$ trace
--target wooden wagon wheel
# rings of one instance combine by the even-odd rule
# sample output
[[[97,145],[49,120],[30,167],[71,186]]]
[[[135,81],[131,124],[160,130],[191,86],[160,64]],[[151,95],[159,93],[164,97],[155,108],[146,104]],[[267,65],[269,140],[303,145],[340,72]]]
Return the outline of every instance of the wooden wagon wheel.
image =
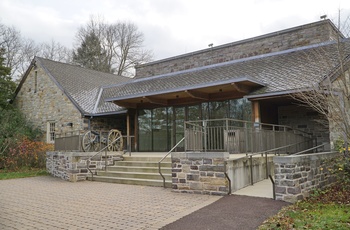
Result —
[[[82,144],[82,148],[84,152],[93,151],[97,151],[99,149],[99,145],[98,136],[96,133],[89,131],[88,131],[83,135]]]
[[[113,129],[109,131],[108,136],[108,150],[111,151],[122,151],[123,149],[123,139],[122,135],[120,131],[116,129]]]

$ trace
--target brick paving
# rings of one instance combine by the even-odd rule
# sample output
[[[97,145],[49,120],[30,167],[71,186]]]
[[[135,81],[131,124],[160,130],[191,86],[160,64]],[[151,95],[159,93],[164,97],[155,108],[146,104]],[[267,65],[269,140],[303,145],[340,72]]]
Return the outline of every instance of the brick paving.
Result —
[[[88,229],[158,229],[220,199],[220,196],[211,196],[203,195],[174,193],[169,189],[154,187],[127,185],[93,182],[87,181],[74,183],[63,181],[60,179],[47,176],[40,177],[6,180],[0,180],[0,229]]]

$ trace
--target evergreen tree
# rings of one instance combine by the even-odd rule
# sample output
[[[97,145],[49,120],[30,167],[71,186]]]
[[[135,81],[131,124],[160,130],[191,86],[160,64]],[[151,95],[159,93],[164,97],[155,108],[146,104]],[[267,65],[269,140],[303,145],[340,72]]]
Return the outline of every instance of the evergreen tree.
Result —
[[[85,36],[83,41],[82,42],[80,47],[75,51],[73,51],[73,62],[77,63],[86,68],[104,72],[111,72],[111,66],[107,64],[106,59],[108,58],[107,57],[106,53],[101,46],[101,43],[98,37],[95,33],[92,32]]]
[[[2,109],[6,108],[9,104],[9,100],[12,99],[12,96],[16,86],[15,82],[13,82],[10,76],[11,72],[10,68],[5,66],[4,64],[5,58],[3,57],[4,51],[3,49],[0,49],[0,109]]]

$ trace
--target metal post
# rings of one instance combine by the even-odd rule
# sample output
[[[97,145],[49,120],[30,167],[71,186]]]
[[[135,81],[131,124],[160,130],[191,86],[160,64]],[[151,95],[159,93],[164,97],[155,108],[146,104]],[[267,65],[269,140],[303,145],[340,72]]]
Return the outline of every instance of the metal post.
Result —
[[[250,170],[251,176],[250,174],[251,178],[251,185],[253,185],[254,184],[253,179],[253,162],[252,157],[254,156],[250,155]]]
[[[268,168],[269,170],[268,164],[267,151],[265,154],[266,169],[266,179],[268,179],[269,172]]]
[[[269,175],[269,177],[272,183],[273,187],[273,199],[276,200],[275,186],[275,183],[271,175]]]
[[[105,150],[105,173],[107,170],[107,147]]]
[[[227,138],[226,142],[227,150],[230,154],[230,150],[229,135],[229,131],[228,120],[226,117],[226,140]]]
[[[245,149],[246,147],[245,151],[247,154],[249,146],[248,139],[249,141],[248,136],[248,129],[246,121],[244,124],[245,139]]]
[[[204,152],[207,152],[207,121],[203,121],[204,136]]]

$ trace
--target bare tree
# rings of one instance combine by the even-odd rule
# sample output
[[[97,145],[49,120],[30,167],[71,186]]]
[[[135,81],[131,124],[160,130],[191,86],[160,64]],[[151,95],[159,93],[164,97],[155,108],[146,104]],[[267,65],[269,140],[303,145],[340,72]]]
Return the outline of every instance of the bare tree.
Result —
[[[52,39],[50,43],[43,43],[39,44],[39,50],[38,55],[44,58],[61,62],[65,62],[67,63],[71,62],[72,57],[71,54],[72,54],[71,50],[57,42],[53,40]]]
[[[0,23],[0,46],[4,51],[4,59],[5,57],[4,65],[10,68],[11,72],[10,77],[17,80],[21,78],[27,69],[30,63],[35,56],[39,56],[53,60],[57,61],[66,62],[71,62],[71,50],[65,47],[59,43],[52,40],[51,43],[44,43],[38,44],[33,40],[22,37],[21,33],[14,27],[9,27],[5,25]]]
[[[134,73],[131,70],[136,64],[148,61],[150,61],[152,57],[151,52],[143,49],[142,48],[144,40],[144,37],[142,33],[138,31],[138,29],[136,25],[129,22],[121,22],[110,26],[110,30],[112,31],[114,43],[113,50],[113,56],[115,57],[116,67],[116,74],[121,75],[127,75],[129,76]]]
[[[350,61],[350,40],[343,37],[342,34],[347,34],[345,29],[349,29],[349,17],[347,17],[343,26],[338,26],[338,30],[342,29],[343,33],[339,33],[337,40],[333,44],[317,49],[313,49],[313,52],[308,54],[310,59],[311,58],[321,63],[319,70],[319,74],[322,78],[320,81],[311,83],[308,87],[302,89],[298,92],[291,95],[292,97],[308,107],[316,111],[328,121],[324,124],[328,124],[331,131],[331,140],[334,141],[341,138],[347,146],[350,139],[350,77],[349,73]]]
[[[17,72],[21,63],[20,62],[21,57],[20,56],[21,51],[22,47],[22,40],[20,32],[13,27],[8,27],[4,25],[3,24],[0,28],[1,29],[0,34],[0,47],[5,50],[4,51],[4,56],[5,60],[4,63],[5,66],[10,68],[11,72],[10,76],[13,77]]]
[[[139,63],[149,62],[152,58],[152,52],[143,48],[144,39],[144,35],[140,32],[135,24],[128,22],[119,22],[112,24],[105,23],[102,17],[97,17],[91,16],[89,22],[84,26],[80,28],[76,35],[76,47],[73,53],[77,56],[78,49],[83,48],[82,44],[87,45],[87,39],[90,39],[92,35],[96,37],[100,43],[95,49],[97,52],[92,55],[96,56],[92,60],[98,60],[103,66],[107,66],[110,68],[105,72],[110,72],[119,75],[129,76],[130,77],[134,75],[134,66]],[[75,58],[75,62],[79,63],[79,59]],[[88,65],[84,67],[89,67]]]

